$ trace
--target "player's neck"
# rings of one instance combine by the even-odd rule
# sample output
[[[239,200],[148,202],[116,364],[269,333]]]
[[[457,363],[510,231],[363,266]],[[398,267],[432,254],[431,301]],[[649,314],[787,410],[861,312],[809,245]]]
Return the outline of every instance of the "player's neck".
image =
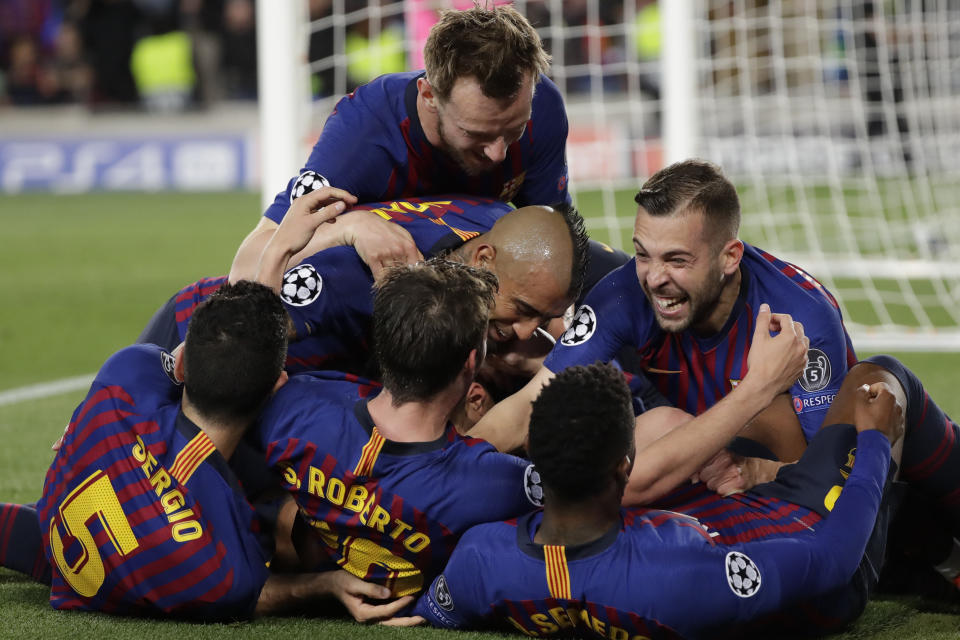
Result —
[[[392,395],[385,389],[367,404],[367,408],[380,434],[388,440],[399,442],[428,442],[438,439],[445,431],[449,417],[457,402],[457,397],[446,397],[452,395],[445,391],[428,401],[422,402],[410,402],[394,405]]]
[[[586,544],[600,538],[620,520],[620,503],[612,494],[600,496],[578,503],[568,504],[558,503],[555,499],[552,503],[547,495],[544,500],[545,506],[543,517],[539,528],[534,537],[534,542],[541,544],[572,546]]]
[[[719,296],[710,315],[702,321],[691,327],[692,331],[699,336],[708,337],[717,334],[726,324],[733,310],[740,293],[741,281],[741,272],[739,268],[724,282]]]
[[[185,416],[190,420],[208,436],[220,454],[228,461],[242,439],[247,425],[225,425],[218,421],[213,420],[199,412],[196,407],[192,404],[184,390],[184,395],[181,405],[181,409]]]

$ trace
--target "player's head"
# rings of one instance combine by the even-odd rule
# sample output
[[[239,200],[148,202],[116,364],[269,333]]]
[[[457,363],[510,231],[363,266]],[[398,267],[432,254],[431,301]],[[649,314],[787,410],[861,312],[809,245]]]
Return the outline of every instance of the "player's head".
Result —
[[[592,500],[611,490],[618,504],[626,482],[630,464],[624,458],[634,458],[634,419],[630,392],[621,372],[613,365],[597,363],[592,365],[572,367],[558,373],[542,390],[534,402],[529,426],[528,453],[540,476],[547,494],[546,504],[556,501],[567,504]]]
[[[206,417],[226,423],[251,420],[256,416],[283,374],[287,343],[287,314],[277,295],[268,287],[249,281],[241,281],[234,284],[226,284],[197,308],[191,319],[185,340],[183,358],[185,393],[195,408]]]
[[[467,434],[472,428],[493,406],[522,388],[529,380],[528,376],[509,373],[493,366],[489,354],[477,371],[474,380],[468,387],[464,397],[451,414],[450,420],[461,434]]]
[[[536,32],[527,20],[511,6],[475,7],[464,11],[443,11],[439,21],[431,30],[424,48],[426,75],[418,84],[420,95],[437,120],[429,123],[444,150],[470,175],[482,173],[503,162],[508,146],[520,138],[531,115],[533,92],[540,75],[548,70],[550,60]]]
[[[464,245],[457,253],[468,263],[493,271],[499,279],[499,289],[495,307],[490,316],[489,339],[496,341],[508,341],[516,338],[528,339],[538,327],[553,318],[562,316],[567,307],[574,302],[582,290],[589,258],[588,249],[589,240],[582,218],[573,206],[564,204],[552,207],[530,206],[507,213],[496,222],[490,231]]]
[[[380,367],[384,386],[391,394],[395,404],[429,400],[458,380],[466,367],[471,366],[468,377],[464,381],[464,392],[484,355],[485,333],[497,286],[496,276],[486,271],[443,260],[431,260],[426,263],[392,268],[375,284],[373,321],[373,333],[375,353]],[[471,354],[475,350],[476,354],[471,364]]]
[[[713,164],[696,160],[689,160],[668,166],[655,174],[645,183],[635,197],[638,207],[633,240],[637,256],[636,261],[638,279],[653,308],[659,325],[666,331],[679,332],[688,328],[709,330],[723,324],[729,311],[720,303],[722,294],[735,284],[744,245],[737,238],[740,220],[740,203],[734,187]]]

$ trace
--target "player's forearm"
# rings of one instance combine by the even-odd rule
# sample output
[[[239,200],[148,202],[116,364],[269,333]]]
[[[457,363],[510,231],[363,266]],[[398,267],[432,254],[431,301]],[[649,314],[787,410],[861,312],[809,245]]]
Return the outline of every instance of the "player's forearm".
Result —
[[[493,407],[470,431],[468,435],[486,440],[502,452],[510,452],[524,446],[526,441],[533,402],[539,394],[540,390],[555,375],[548,369],[542,366],[535,376],[522,388]]]
[[[276,223],[269,221],[273,226],[261,222],[242,242],[234,258],[229,275],[229,282],[234,283],[240,280],[252,280],[256,278],[261,256],[264,249],[272,237],[277,227]]]
[[[276,615],[286,611],[297,609],[317,599],[332,595],[332,572],[311,573],[271,574],[264,585],[256,606],[255,615]]]
[[[748,384],[748,377],[743,382],[719,402],[703,414],[679,426],[637,453],[637,458],[634,464],[635,470],[630,479],[630,487],[633,505],[647,503],[663,495],[684,482],[730,441],[756,414],[770,403],[774,396],[774,390],[770,386],[762,384]],[[659,407],[646,412],[653,418],[666,408]]]

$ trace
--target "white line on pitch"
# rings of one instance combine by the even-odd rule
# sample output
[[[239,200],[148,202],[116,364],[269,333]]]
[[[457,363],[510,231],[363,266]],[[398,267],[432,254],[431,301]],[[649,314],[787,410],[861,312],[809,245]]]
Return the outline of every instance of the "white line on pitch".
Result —
[[[44,398],[83,389],[89,386],[94,378],[94,374],[78,376],[6,390],[0,392],[0,407],[28,400]]]

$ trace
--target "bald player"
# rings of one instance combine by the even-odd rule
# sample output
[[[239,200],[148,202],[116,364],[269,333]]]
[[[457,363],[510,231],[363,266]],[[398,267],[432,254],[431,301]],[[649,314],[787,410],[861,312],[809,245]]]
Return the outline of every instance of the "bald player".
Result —
[[[454,201],[461,204],[460,210],[437,211],[427,208],[414,216],[414,204],[423,210],[421,199],[384,203],[374,211],[403,227],[416,240],[420,253],[427,258],[439,256],[493,272],[501,284],[489,322],[488,339],[501,344],[530,338],[541,324],[562,316],[583,290],[587,263],[588,239],[581,216],[571,205],[531,206],[513,210],[501,203],[472,201],[470,209],[457,196],[431,197],[430,201]],[[330,368],[374,376],[370,363],[370,324],[374,275],[353,246],[337,246],[305,257],[295,256],[288,264],[284,284],[313,284],[305,295],[299,286],[281,289],[281,297],[294,325],[287,365],[289,373]],[[181,291],[160,313],[169,316],[165,323],[154,320],[138,341],[174,347],[185,333],[192,309],[215,291],[225,279],[203,280]],[[333,198],[339,190],[325,187],[309,197],[324,202],[324,190]],[[172,329],[156,330],[164,324]]]

